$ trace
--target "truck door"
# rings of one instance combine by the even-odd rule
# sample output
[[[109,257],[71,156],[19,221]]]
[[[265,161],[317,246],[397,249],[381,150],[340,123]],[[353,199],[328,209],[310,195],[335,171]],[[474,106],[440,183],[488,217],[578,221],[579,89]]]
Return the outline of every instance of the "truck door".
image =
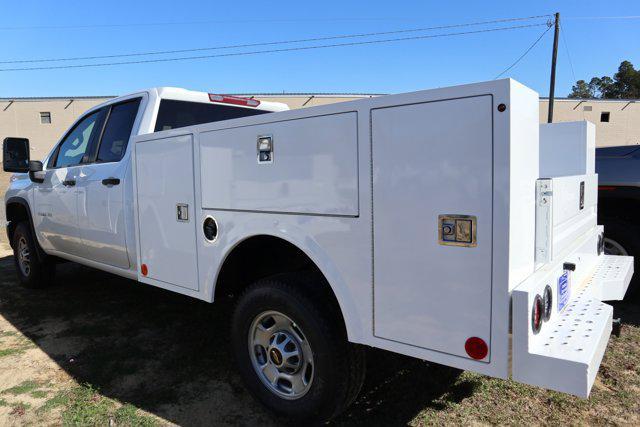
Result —
[[[79,121],[61,141],[48,163],[44,181],[36,186],[34,192],[35,199],[34,220],[35,228],[44,247],[67,254],[82,256],[82,251],[78,227],[77,198],[77,183],[80,170],[80,165],[90,146],[92,141],[99,132],[104,116],[104,110],[98,110],[88,115]]]
[[[124,184],[124,178],[130,163],[125,155],[131,133],[138,112],[141,97],[106,107],[106,120],[102,134],[93,145],[89,163],[82,165],[77,178],[78,208],[78,220],[83,249],[83,257],[98,262],[121,268],[129,268],[129,260],[126,246]]]

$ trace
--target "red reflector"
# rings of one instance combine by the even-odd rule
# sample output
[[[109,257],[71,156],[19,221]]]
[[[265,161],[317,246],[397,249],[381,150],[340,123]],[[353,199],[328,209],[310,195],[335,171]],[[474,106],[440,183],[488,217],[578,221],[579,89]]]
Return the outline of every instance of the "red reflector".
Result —
[[[614,186],[598,186],[598,190],[603,191],[609,191],[616,190],[616,187]]]
[[[536,295],[533,302],[531,320],[532,330],[535,335],[540,331],[541,327],[544,309],[542,299],[540,295]]]
[[[260,105],[260,101],[255,99],[233,96],[227,95],[209,94],[209,98],[211,102],[225,103],[228,104],[247,106],[252,107],[256,107]]]
[[[487,356],[488,352],[488,347],[485,341],[478,337],[472,337],[467,339],[465,345],[465,349],[468,355],[475,360],[479,360],[483,359]]]
[[[141,267],[141,273],[143,276],[147,276],[148,272],[148,268],[146,264],[142,264]]]

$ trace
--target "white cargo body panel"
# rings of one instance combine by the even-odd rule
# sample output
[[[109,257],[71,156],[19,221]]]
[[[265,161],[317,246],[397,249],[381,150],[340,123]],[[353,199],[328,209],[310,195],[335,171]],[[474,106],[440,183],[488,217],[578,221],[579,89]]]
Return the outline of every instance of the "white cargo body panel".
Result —
[[[587,121],[579,121],[575,122],[548,123],[540,125],[540,178],[547,178],[576,175],[589,175],[595,173],[595,125]]]
[[[492,205],[493,135],[492,117],[493,103],[490,95],[374,109],[371,115],[372,124],[374,208],[374,291],[375,335],[421,347],[466,357],[464,343],[470,337],[479,337],[490,344],[491,326]],[[443,246],[438,243],[438,218],[439,214],[454,214],[471,215],[477,217],[477,247]],[[462,305],[465,309],[452,316],[452,308]],[[475,304],[462,304],[472,300]]]
[[[136,171],[139,242],[139,265],[145,264],[149,273],[140,277],[143,282],[155,281],[192,290],[198,290],[198,274],[195,221],[195,200],[193,154],[193,135],[183,135],[144,142],[136,144]],[[177,213],[178,206],[187,211],[187,219],[179,219]]]
[[[248,127],[244,126],[205,132],[199,135],[203,208],[247,211],[352,216],[358,216],[358,163],[357,112],[344,113],[281,121]],[[262,135],[271,136],[273,145],[273,158],[271,162],[257,165],[257,138]]]

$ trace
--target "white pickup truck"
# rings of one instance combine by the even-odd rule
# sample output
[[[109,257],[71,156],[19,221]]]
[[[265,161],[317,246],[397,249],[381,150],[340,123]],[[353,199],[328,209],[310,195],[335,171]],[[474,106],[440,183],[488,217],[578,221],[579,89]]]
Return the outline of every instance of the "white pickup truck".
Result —
[[[210,302],[232,298],[235,302],[231,335],[237,366],[249,390],[267,407],[290,418],[323,421],[335,416],[355,399],[365,375],[364,346],[371,346],[446,365],[588,397],[612,329],[612,307],[600,301],[623,299],[633,271],[632,257],[603,255],[602,227],[597,225],[597,176],[594,171],[594,133],[587,122],[568,128],[538,124],[538,94],[511,79],[380,97],[291,111],[282,104],[168,88],[152,89],[111,100],[86,112],[67,132],[43,162],[29,160],[28,140],[8,137],[4,143],[4,170],[15,172],[5,198],[8,230],[20,282],[29,287],[43,287],[51,280],[56,262],[65,259]]]

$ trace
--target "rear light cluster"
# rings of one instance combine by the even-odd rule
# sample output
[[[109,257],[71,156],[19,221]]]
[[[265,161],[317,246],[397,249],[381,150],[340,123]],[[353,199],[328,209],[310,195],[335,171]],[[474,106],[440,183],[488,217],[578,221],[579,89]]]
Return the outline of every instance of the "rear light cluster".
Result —
[[[541,297],[540,295],[536,295],[533,303],[531,317],[531,324],[533,333],[536,334],[541,330],[542,324],[550,319],[552,310],[553,298],[551,287],[547,284]]]
[[[238,105],[252,107],[257,107],[260,105],[260,101],[255,99],[228,95],[208,94],[211,102],[223,103],[228,104]]]

